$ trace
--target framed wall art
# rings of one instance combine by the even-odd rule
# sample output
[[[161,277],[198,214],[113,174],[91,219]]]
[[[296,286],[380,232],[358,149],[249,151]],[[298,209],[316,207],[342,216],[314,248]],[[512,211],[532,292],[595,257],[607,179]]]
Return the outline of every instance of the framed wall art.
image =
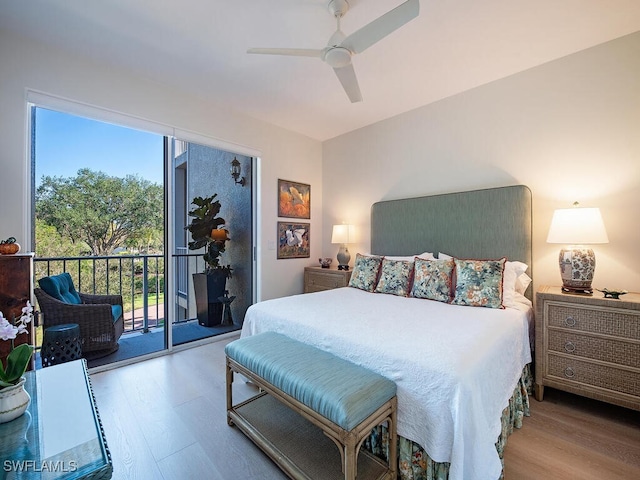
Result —
[[[310,223],[281,222],[277,222],[278,245],[277,252],[277,259],[302,258],[310,258]]]
[[[284,217],[310,219],[310,185],[286,180],[278,179],[278,217]]]

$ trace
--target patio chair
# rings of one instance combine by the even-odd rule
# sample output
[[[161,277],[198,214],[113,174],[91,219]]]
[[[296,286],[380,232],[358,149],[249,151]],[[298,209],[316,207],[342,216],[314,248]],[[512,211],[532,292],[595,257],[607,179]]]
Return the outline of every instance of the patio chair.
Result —
[[[38,280],[39,288],[33,289],[40,308],[44,316],[44,328],[62,324],[75,323],[79,325],[83,357],[90,359],[102,357],[114,352],[119,348],[118,341],[124,330],[123,303],[121,295],[94,295],[77,292],[69,272],[42,278]]]

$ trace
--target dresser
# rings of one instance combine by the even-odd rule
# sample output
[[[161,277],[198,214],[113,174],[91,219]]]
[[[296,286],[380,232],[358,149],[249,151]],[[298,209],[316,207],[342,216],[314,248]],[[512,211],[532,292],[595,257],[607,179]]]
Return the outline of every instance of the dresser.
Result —
[[[352,270],[345,271],[332,268],[324,268],[312,266],[310,267],[305,267],[304,276],[304,293],[308,293],[348,286],[351,276]]]
[[[27,253],[25,254],[0,255],[0,310],[6,318],[11,321],[22,314],[22,308],[26,306],[27,301],[33,302],[32,298],[33,286],[33,253]],[[14,342],[15,346],[25,343],[34,344],[33,329],[33,323],[27,324],[27,334],[22,334],[17,336]],[[0,360],[4,360],[9,352],[10,342],[6,342],[0,341]]]
[[[551,387],[640,411],[640,294],[629,293],[617,299],[604,299],[602,293],[596,291],[593,296],[574,295],[562,293],[560,287],[542,286],[536,294],[535,391],[536,399],[542,401],[545,386]]]

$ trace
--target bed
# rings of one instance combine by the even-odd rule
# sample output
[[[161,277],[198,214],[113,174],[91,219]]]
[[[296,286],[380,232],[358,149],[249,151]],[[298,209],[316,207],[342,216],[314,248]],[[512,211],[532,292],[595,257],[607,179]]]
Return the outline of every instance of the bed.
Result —
[[[323,349],[391,378],[398,386],[398,434],[400,438],[399,472],[402,479],[498,479],[502,473],[501,453],[509,433],[528,412],[527,386],[530,382],[531,345],[533,320],[530,287],[509,299],[507,308],[484,308],[350,287],[265,301],[251,306],[247,312],[241,335],[246,336],[272,330]],[[500,281],[507,287],[506,263],[531,266],[531,193],[525,185],[380,202],[373,205],[371,215],[371,256],[366,259],[397,257],[382,265],[405,263],[419,252],[445,252],[457,259],[490,259],[502,266]],[[366,447],[383,457],[386,453],[384,427],[373,431]],[[451,260],[460,275],[459,284],[463,284],[462,261]],[[354,268],[360,271],[361,257]]]

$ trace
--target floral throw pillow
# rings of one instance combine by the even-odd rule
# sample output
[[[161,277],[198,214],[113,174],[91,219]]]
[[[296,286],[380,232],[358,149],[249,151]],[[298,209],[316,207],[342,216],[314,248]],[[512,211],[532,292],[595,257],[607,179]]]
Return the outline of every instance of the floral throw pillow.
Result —
[[[353,271],[350,279],[349,286],[370,292],[373,292],[376,286],[378,276],[378,272],[382,261],[382,257],[376,256],[368,256],[357,253]]]
[[[381,273],[375,291],[377,293],[383,293],[401,296],[407,296],[409,292],[410,281],[414,265],[414,261],[396,260],[392,260],[384,258],[382,262]]]
[[[505,257],[498,260],[474,260],[460,259],[454,258],[455,266],[456,281],[455,294],[452,304],[481,307],[496,308],[504,308],[502,304],[503,292],[503,275],[506,259]]]
[[[437,260],[428,260],[416,258],[415,261],[413,286],[411,292],[412,297],[429,299],[449,303],[451,300],[451,290],[454,265],[453,259]]]

